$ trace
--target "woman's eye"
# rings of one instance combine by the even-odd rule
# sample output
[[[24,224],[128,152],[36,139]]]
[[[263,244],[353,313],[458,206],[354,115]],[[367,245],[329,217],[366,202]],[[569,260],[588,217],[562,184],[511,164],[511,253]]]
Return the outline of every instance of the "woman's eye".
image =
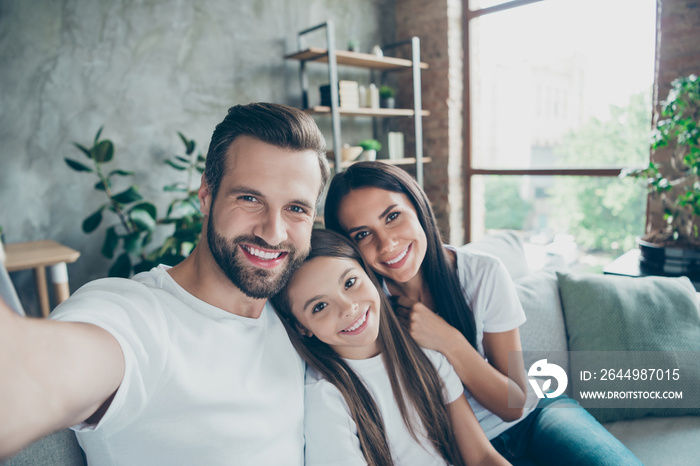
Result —
[[[369,232],[365,231],[361,231],[354,236],[354,240],[357,242],[363,239],[369,235]]]
[[[345,282],[345,289],[351,288],[355,283],[357,279],[356,277],[352,277]]]
[[[312,309],[312,313],[316,313],[322,311],[327,305],[327,303],[323,302],[319,302],[321,303],[317,303]]]
[[[400,214],[400,212],[391,212],[387,217],[387,223],[388,223],[396,219]]]

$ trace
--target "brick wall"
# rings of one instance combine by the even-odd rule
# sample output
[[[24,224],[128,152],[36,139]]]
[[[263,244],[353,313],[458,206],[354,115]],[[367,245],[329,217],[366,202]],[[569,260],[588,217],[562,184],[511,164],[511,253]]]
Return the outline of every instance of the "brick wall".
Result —
[[[678,0],[657,0],[658,11],[657,24],[657,60],[655,72],[654,99],[655,104],[654,122],[658,121],[659,103],[667,97],[670,87],[670,83],[676,78],[693,73],[700,74],[700,1]],[[658,202],[650,199],[647,214],[647,232],[660,227],[664,225],[663,210]],[[669,159],[669,153],[665,150],[659,150],[652,154],[652,160],[658,163],[666,163]]]
[[[433,205],[444,240],[454,244],[463,243],[462,172],[462,61],[461,2],[457,0],[403,0],[396,3],[397,37],[402,40],[417,35],[421,41],[421,61],[428,63],[429,69],[422,71],[422,107],[430,112],[430,116],[423,118],[424,155],[433,160],[425,166],[424,188]],[[411,107],[412,98],[410,73],[403,73],[397,78],[400,94],[397,98],[400,107]],[[407,150],[413,143],[411,122],[404,122],[402,128],[407,137],[406,144]]]

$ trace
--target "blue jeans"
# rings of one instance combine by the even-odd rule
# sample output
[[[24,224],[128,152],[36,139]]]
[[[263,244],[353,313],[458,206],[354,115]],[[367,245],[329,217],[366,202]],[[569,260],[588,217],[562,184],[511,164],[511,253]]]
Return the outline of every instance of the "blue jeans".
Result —
[[[611,434],[589,413],[574,400],[563,395],[556,398],[540,400],[536,408],[526,417],[491,441],[492,445],[509,461],[516,465],[608,465],[612,466],[643,465],[632,452]]]

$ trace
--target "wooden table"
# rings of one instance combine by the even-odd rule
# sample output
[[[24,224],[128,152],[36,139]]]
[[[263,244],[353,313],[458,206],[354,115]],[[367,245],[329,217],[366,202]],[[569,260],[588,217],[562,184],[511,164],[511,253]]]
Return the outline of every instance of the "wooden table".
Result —
[[[48,316],[50,309],[45,267],[49,266],[57,304],[67,299],[70,294],[66,264],[75,262],[80,256],[80,252],[51,240],[42,240],[26,242],[5,244],[6,258],[5,267],[10,272],[33,269],[34,273],[36,288],[42,314],[44,317]]]

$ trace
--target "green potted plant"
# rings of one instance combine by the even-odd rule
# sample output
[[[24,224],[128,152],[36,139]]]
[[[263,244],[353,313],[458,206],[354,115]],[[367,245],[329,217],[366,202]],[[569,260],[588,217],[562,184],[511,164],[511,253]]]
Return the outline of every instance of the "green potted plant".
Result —
[[[395,92],[394,88],[388,85],[383,85],[379,87],[380,103],[382,108],[388,108],[392,109],[395,108]]]
[[[641,251],[640,259],[643,269],[652,273],[669,274],[691,274],[700,273],[700,236],[699,231],[700,201],[700,80],[695,74],[675,79],[667,98],[662,104],[659,118],[652,133],[651,147],[655,154],[655,161],[645,168],[623,170],[621,177],[634,177],[645,181],[652,201],[659,203],[664,212],[664,224],[659,227],[648,225],[646,234],[638,240]]]
[[[363,152],[361,155],[362,160],[366,160],[371,161],[376,160],[377,152],[382,149],[382,144],[375,139],[367,139],[360,141],[357,145],[363,148]]]
[[[144,199],[136,186],[132,184],[125,189],[115,193],[115,185],[124,185],[118,179],[128,179],[134,175],[134,171],[115,169],[107,172],[105,165],[113,161],[115,150],[111,140],[101,139],[102,127],[97,133],[90,148],[77,143],[73,144],[92,162],[88,164],[69,158],[64,159],[69,167],[76,171],[94,174],[99,179],[93,188],[104,194],[108,199],[82,222],[82,231],[87,234],[94,232],[103,222],[104,215],[111,213],[113,220],[105,231],[105,237],[101,252],[104,257],[114,260],[108,271],[110,277],[127,277],[160,264],[175,265],[184,259],[198,242],[201,233],[202,219],[195,183],[204,169],[205,158],[200,152],[196,152],[196,144],[181,133],[177,133],[185,147],[185,155],[177,155],[165,161],[172,168],[185,173],[187,179],[163,187],[166,192],[177,193],[181,196],[170,202],[166,216],[159,219],[155,204]],[[152,243],[157,228],[163,225],[174,225],[174,232],[165,238],[162,244],[154,247]],[[147,247],[153,248],[149,253]]]

